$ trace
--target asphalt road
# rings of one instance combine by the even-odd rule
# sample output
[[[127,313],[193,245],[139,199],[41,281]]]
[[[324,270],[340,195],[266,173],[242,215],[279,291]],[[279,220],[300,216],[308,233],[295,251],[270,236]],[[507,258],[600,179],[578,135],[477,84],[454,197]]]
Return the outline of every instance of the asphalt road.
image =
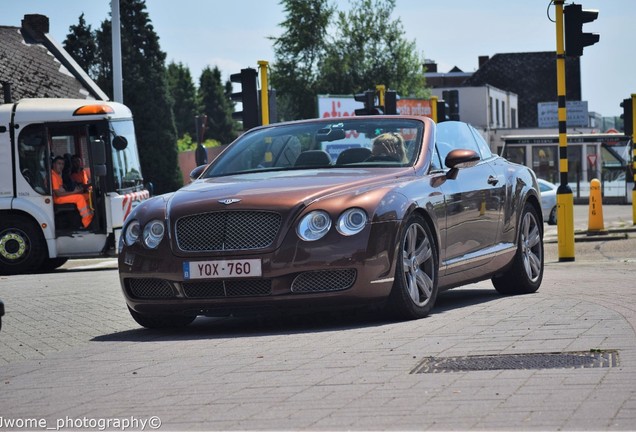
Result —
[[[613,233],[631,228],[631,206],[606,206],[603,214],[612,236],[589,240],[584,233],[588,208],[575,205],[576,257],[573,262],[559,262],[556,227],[546,227],[546,267],[542,287],[536,294],[514,297],[499,296],[487,281],[441,294],[434,313],[426,319],[406,322],[389,322],[369,312],[321,314],[257,319],[197,319],[190,328],[178,331],[153,331],[140,328],[129,316],[119,289],[115,260],[76,260],[47,275],[0,276],[0,296],[7,307],[0,336],[0,429],[129,430],[510,430],[634,430],[636,414],[636,232]],[[517,364],[509,369],[476,367],[443,369],[437,366],[451,360],[469,365],[484,355],[488,364],[515,356],[549,358],[556,353],[556,365]],[[587,357],[604,356],[589,367],[564,367],[565,354]]]

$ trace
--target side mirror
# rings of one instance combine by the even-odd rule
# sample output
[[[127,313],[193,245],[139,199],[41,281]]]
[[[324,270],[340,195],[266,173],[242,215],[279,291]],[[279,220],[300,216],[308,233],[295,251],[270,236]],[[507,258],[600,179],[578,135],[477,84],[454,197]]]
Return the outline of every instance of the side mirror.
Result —
[[[450,170],[447,174],[446,178],[454,180],[457,176],[459,170],[475,166],[480,160],[480,156],[474,150],[460,149],[455,149],[448,153],[445,159],[445,164]]]
[[[128,143],[126,138],[122,136],[115,136],[112,141],[112,145],[115,149],[119,151],[123,150],[127,147]]]
[[[90,140],[91,152],[93,164],[93,176],[98,177],[107,176],[106,159],[106,155],[104,141],[97,139],[95,140]]]
[[[189,176],[192,181],[197,180],[207,166],[208,165],[200,165],[195,168],[190,172]]]

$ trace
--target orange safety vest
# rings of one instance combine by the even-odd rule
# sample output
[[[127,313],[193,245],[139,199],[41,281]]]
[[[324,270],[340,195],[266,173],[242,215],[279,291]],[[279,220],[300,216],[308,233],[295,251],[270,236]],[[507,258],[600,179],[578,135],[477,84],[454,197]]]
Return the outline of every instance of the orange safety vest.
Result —
[[[82,194],[74,194],[63,196],[57,196],[54,192],[63,187],[63,181],[61,175],[53,170],[51,172],[53,196],[53,200],[55,204],[61,204],[70,203],[75,204],[82,218],[82,223],[84,227],[88,227],[93,219],[93,213],[90,208],[84,195]]]

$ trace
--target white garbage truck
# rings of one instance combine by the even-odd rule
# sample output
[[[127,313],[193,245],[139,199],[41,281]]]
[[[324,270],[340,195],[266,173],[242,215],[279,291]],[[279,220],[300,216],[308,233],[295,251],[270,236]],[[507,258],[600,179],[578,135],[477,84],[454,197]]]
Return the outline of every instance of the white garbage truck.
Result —
[[[138,203],[150,197],[150,187],[145,185],[141,172],[132,114],[127,107],[119,103],[81,99],[23,99],[17,102],[0,104],[0,274],[17,274],[47,271],[60,267],[69,259],[116,255],[120,232],[125,218]],[[71,203],[61,203],[53,195],[52,161],[64,159],[63,180],[66,191],[78,186],[70,179],[73,169],[73,159],[77,159],[84,169],[85,177],[83,194],[93,216],[89,226],[83,226],[78,205]]]

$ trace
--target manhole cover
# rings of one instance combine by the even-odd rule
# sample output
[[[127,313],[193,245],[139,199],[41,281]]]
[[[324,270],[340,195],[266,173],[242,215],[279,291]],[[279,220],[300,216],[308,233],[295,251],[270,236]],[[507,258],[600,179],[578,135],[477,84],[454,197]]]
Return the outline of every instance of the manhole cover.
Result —
[[[559,368],[591,368],[614,367],[618,365],[618,353],[614,350],[594,351],[557,353],[537,353],[515,354],[485,355],[454,357],[428,357],[423,359],[410,373],[439,373],[469,371],[500,370],[554,369]]]

